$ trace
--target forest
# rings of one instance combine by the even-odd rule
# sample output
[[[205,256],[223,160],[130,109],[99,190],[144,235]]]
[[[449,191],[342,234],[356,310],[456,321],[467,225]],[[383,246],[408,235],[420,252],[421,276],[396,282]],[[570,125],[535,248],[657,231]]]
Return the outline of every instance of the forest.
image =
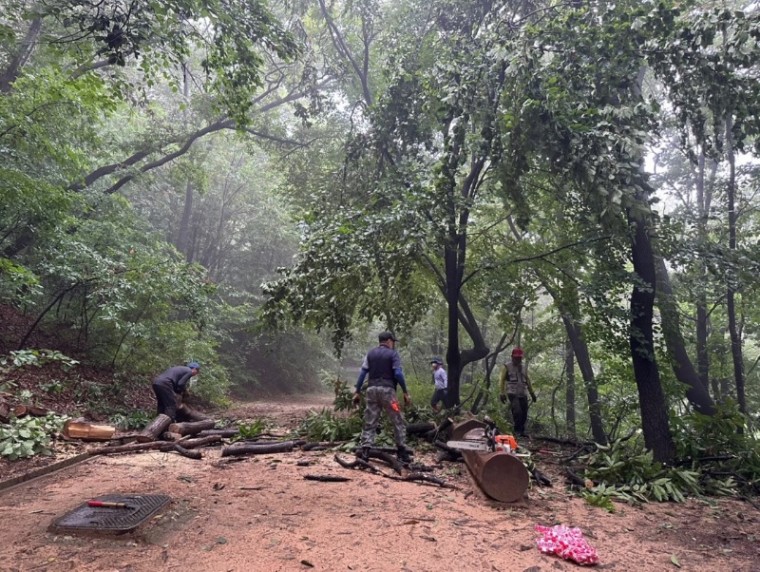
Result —
[[[498,401],[499,370],[514,346],[522,347],[537,397],[529,418],[537,434],[609,445],[624,441],[652,462],[704,469],[701,458],[720,462],[699,474],[705,492],[760,491],[760,280],[760,10],[754,2],[698,0],[359,0],[0,0],[0,284],[2,391],[13,392],[12,368],[40,359],[71,359],[110,374],[115,384],[142,383],[171,364],[197,361],[204,365],[194,392],[221,407],[234,398],[317,392],[341,380],[351,387],[364,354],[384,329],[396,333],[407,377],[419,386],[419,408],[432,390],[430,356],[442,356],[449,376],[446,408],[506,415]]]

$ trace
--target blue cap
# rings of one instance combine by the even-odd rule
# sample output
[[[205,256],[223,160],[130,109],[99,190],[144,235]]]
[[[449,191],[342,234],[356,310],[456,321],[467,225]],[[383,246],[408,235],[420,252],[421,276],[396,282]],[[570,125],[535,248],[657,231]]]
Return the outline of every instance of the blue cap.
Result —
[[[197,362],[193,361],[188,363],[187,366],[188,367],[192,369],[200,369],[200,364]]]

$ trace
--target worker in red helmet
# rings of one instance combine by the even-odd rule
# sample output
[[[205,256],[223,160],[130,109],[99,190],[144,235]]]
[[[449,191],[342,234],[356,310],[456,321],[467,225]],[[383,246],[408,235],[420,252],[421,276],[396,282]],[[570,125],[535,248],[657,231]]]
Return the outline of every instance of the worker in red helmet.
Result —
[[[502,403],[506,403],[508,397],[513,420],[515,434],[522,437],[528,437],[525,433],[529,405],[527,397],[529,393],[533,403],[537,399],[522,361],[524,356],[523,350],[519,347],[515,347],[511,354],[511,361],[506,362],[502,369],[500,377],[500,399]]]

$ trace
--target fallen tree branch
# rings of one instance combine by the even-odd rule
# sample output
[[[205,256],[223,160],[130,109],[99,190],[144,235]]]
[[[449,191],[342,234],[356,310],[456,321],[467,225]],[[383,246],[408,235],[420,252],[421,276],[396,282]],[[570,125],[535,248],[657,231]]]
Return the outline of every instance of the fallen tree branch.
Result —
[[[201,451],[189,450],[179,444],[175,443],[171,450],[178,453],[184,457],[196,460],[202,460],[202,456]]]
[[[222,442],[223,437],[219,435],[211,435],[209,436],[200,438],[184,440],[182,442],[182,446],[186,449],[194,449],[202,447],[209,445],[217,444]]]
[[[352,480],[347,477],[332,475],[316,475],[308,474],[303,477],[306,480],[310,480],[324,482],[344,482]]]
[[[223,448],[221,454],[222,457],[248,455],[264,454],[289,452],[304,443],[303,441],[286,441],[277,443],[245,444],[238,444]]]
[[[231,438],[239,435],[240,432],[238,428],[226,428],[224,429],[214,429],[204,430],[198,433],[197,436],[198,437],[216,436],[217,435],[223,438]]]
[[[337,453],[333,459],[343,467],[349,469],[367,469],[386,478],[398,481],[407,482],[412,482],[429,483],[444,488],[448,488],[457,490],[457,487],[446,483],[436,477],[415,472],[403,476],[399,476],[383,472],[362,459],[358,458],[351,462],[341,458]]]

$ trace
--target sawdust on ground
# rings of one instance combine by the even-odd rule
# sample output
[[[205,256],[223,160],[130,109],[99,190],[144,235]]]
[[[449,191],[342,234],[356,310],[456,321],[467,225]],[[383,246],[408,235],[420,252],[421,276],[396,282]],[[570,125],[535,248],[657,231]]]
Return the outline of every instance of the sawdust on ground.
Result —
[[[219,448],[205,450],[203,461],[194,461],[169,453],[148,453],[96,458],[0,493],[0,571],[154,572],[159,571],[402,571],[406,572],[481,571],[487,572],[571,570],[578,566],[536,550],[535,524],[578,526],[600,555],[599,569],[645,572],[676,570],[749,572],[760,570],[760,511],[748,503],[731,500],[690,500],[683,504],[618,505],[615,514],[593,507],[566,492],[559,466],[552,466],[551,446],[537,440],[527,444],[545,461],[541,467],[555,482],[552,488],[532,488],[523,502],[509,506],[488,501],[476,487],[463,464],[446,464],[435,473],[457,488],[450,489],[393,480],[338,466],[331,451],[298,452],[250,457],[237,461],[221,458]],[[110,493],[166,494],[173,498],[171,505],[149,523],[134,532],[114,537],[75,536],[48,532],[49,523],[91,498]],[[329,397],[318,396],[296,402],[291,399],[241,406],[231,413],[239,418],[268,418],[281,427],[289,427],[309,411],[330,405]],[[351,478],[346,482],[322,482],[303,479],[305,475],[337,475]],[[433,464],[433,452],[416,456],[428,464]]]

